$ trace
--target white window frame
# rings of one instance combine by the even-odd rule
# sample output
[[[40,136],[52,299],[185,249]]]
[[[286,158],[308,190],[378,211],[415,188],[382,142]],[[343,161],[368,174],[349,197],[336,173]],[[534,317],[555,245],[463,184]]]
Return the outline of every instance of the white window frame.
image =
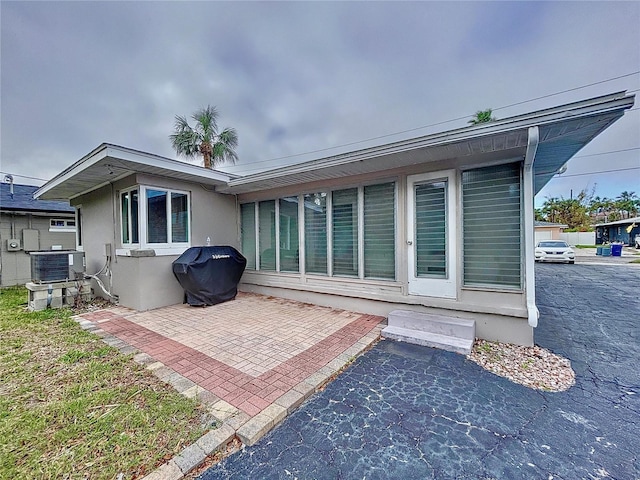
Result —
[[[75,225],[76,220],[75,218],[71,219],[63,218],[51,218],[49,222],[49,232],[54,233],[76,233],[76,223]],[[54,222],[62,222],[63,225],[59,226],[51,224]],[[69,225],[68,222],[74,222],[74,225]]]
[[[117,250],[116,254],[122,256],[131,256],[131,250],[138,249],[150,249],[154,250],[157,256],[168,255],[178,255],[182,253],[191,246],[191,241],[192,235],[191,194],[189,191],[146,185],[137,185],[118,192],[118,204],[120,215],[120,239],[122,248]],[[167,236],[168,242],[158,243],[147,242],[147,236],[148,232],[147,225],[148,221],[147,214],[147,190],[163,191],[167,196],[166,209],[165,213],[167,221]],[[138,224],[139,230],[138,235],[139,243],[122,243],[122,207],[121,202],[122,194],[138,189]],[[172,242],[172,235],[171,212],[171,194],[177,194],[186,195],[187,201],[187,221],[188,225],[186,242]],[[129,213],[130,215],[131,202],[129,202]],[[131,231],[130,229],[130,238],[132,238]],[[129,224],[131,230],[131,222]]]
[[[124,221],[122,213],[122,198],[123,194],[130,193],[133,191],[138,190],[138,222],[139,226],[138,237],[140,240],[141,236],[140,228],[141,216],[140,202],[141,196],[141,189],[138,185],[130,188],[124,189],[118,192],[118,207],[120,222],[119,226],[120,238],[120,243],[124,249],[140,248],[140,242],[124,242],[122,228]],[[128,223],[129,229],[128,233],[131,240],[133,237],[131,210],[131,197],[129,197],[128,209],[127,213],[129,217]]]
[[[331,189],[320,189],[282,197],[269,198],[241,203],[245,204],[254,204],[255,223],[256,263],[255,272],[295,274],[296,275],[365,280],[369,281],[398,282],[400,264],[398,223],[399,193],[399,180],[396,176],[353,185],[342,186]],[[394,271],[394,278],[387,278],[365,277],[364,258],[364,187],[378,185],[387,183],[394,183],[394,230],[395,234]],[[346,189],[357,189],[357,219],[358,275],[334,275],[333,268],[333,192]],[[306,249],[304,196],[318,193],[326,195],[327,269],[327,273],[306,272]],[[280,259],[280,223],[282,219],[280,215],[280,198],[297,196],[298,202],[298,272],[281,272]],[[261,201],[275,201],[275,213],[276,243],[278,247],[276,251],[276,270],[260,270],[259,228],[259,205]],[[237,220],[241,222],[240,215]]]

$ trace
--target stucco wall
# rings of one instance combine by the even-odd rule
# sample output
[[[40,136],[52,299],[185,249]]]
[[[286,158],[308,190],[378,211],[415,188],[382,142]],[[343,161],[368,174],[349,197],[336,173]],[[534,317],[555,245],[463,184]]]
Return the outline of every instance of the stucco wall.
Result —
[[[38,250],[50,250],[53,245],[61,245],[63,250],[75,250],[75,233],[65,232],[49,232],[51,218],[74,219],[74,214],[54,214],[50,216],[44,216],[36,214],[20,214],[2,213],[0,224],[0,286],[7,286],[23,284],[31,281],[30,255],[23,249],[15,252],[7,250],[7,240],[13,238],[19,239],[23,247],[23,230],[38,230]],[[12,238],[12,226],[14,236]]]
[[[218,194],[200,185],[159,177],[139,174],[131,176],[73,200],[72,206],[82,205],[83,213],[83,247],[87,260],[87,271],[94,274],[104,265],[107,258],[105,254],[105,244],[110,244],[113,255],[110,266],[112,273],[113,294],[118,296],[121,305],[140,310],[146,310],[183,302],[183,291],[173,275],[171,264],[179,255],[163,255],[160,249],[156,250],[157,256],[151,257],[133,257],[115,254],[116,250],[122,248],[120,236],[120,221],[118,197],[120,190],[136,185],[142,185],[186,191],[190,192],[191,204],[191,246],[204,245],[208,236],[212,245],[238,245],[234,196]],[[98,295],[105,296],[98,287],[94,281],[94,292]]]

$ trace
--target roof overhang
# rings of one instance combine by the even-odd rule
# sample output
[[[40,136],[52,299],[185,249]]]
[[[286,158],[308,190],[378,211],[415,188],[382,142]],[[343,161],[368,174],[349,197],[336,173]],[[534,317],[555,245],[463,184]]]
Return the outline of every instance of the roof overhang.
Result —
[[[59,174],[37,190],[34,194],[35,198],[55,200],[69,200],[97,189],[110,183],[135,173],[145,173],[212,186],[224,185],[235,176],[163,157],[115,145],[104,143]]]
[[[226,186],[217,187],[218,192],[240,194],[355,175],[371,173],[444,160],[456,160],[472,169],[475,163],[485,163],[492,160],[524,158],[528,140],[528,128],[534,126],[539,126],[540,140],[534,164],[534,193],[538,193],[572,156],[596,136],[624,114],[634,103],[634,96],[620,92],[613,94],[495,121],[337,155],[231,179]]]

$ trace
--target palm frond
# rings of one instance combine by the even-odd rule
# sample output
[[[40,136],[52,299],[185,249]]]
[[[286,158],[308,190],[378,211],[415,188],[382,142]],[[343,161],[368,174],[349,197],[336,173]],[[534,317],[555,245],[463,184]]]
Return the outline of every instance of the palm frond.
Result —
[[[196,122],[196,130],[198,130],[204,141],[212,141],[217,134],[217,123],[218,113],[215,106],[208,105],[208,106],[201,109],[195,112],[192,117]]]
[[[185,117],[176,115],[175,120],[174,134],[170,135],[172,145],[178,155],[182,155],[188,158],[192,158],[198,154],[198,147],[200,142],[198,133],[193,130],[189,125]]]
[[[225,162],[235,163],[238,159],[237,154],[234,149],[238,144],[238,136],[236,130],[232,128],[225,128],[218,136],[215,143],[212,146],[212,164],[215,166]]]

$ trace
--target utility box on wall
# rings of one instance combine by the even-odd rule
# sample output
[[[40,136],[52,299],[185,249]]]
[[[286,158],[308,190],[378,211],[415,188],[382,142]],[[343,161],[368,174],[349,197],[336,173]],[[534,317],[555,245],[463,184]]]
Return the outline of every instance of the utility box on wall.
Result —
[[[22,233],[23,237],[23,248],[25,252],[33,251],[37,251],[40,249],[39,242],[39,231],[34,229],[23,229]]]

